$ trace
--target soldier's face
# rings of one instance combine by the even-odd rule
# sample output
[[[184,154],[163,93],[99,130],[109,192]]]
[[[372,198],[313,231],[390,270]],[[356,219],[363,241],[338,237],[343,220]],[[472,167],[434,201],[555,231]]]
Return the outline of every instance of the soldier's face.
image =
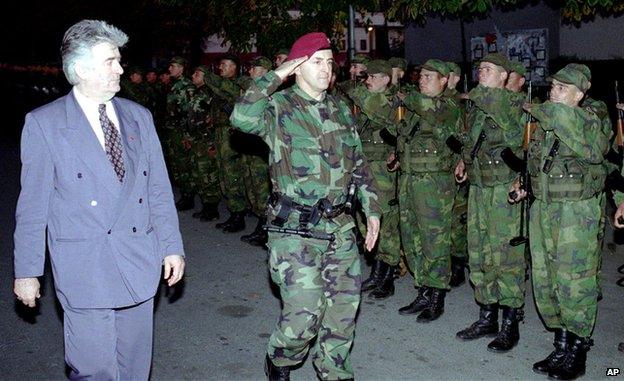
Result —
[[[131,74],[129,79],[130,79],[131,82],[137,84],[142,83],[142,76],[140,73],[136,73],[136,72]]]
[[[220,76],[224,78],[232,78],[236,76],[236,73],[237,67],[236,63],[230,60],[224,59],[225,60],[221,60],[219,66]]]
[[[452,71],[449,75],[448,80],[447,87],[454,90],[460,80],[460,76],[457,74],[453,72]]]
[[[515,72],[511,72],[509,75],[507,82],[505,86],[508,89],[514,92],[520,92],[522,88],[525,83],[525,78],[519,74]]]
[[[157,75],[155,72],[151,72],[151,71],[146,74],[146,78],[147,82],[152,83],[156,82],[157,80]]]
[[[192,81],[195,86],[199,87],[203,85],[204,85],[204,80],[205,74],[203,71],[199,70],[195,70],[195,71],[192,76]]]
[[[171,63],[169,66],[168,70],[171,77],[176,78],[181,77],[184,71],[184,66],[181,65],[177,63]]]
[[[561,103],[572,107],[577,106],[584,95],[576,86],[570,84],[566,84],[554,79],[553,79],[550,92],[550,101],[556,103]]]
[[[297,83],[303,88],[308,89],[314,92],[323,92],[328,88],[331,77],[333,60],[332,50],[326,49],[315,52],[308,60],[296,68],[294,72],[296,76]]]
[[[478,74],[479,84],[486,87],[495,88],[503,88],[505,84],[507,77],[507,72],[502,68],[492,63],[488,62],[480,62],[478,70]]]
[[[261,66],[251,66],[249,70],[249,76],[254,79],[259,78],[266,74],[268,71],[267,69]]]
[[[110,43],[104,42],[91,47],[91,57],[79,62],[76,68],[76,72],[80,78],[80,83],[78,84],[88,97],[95,99],[107,100],[113,97],[120,89],[120,77],[123,72],[123,69],[120,64],[121,56],[118,48]]]
[[[365,83],[369,91],[373,93],[379,93],[385,91],[389,82],[390,82],[390,78],[388,75],[381,73],[377,73],[375,74],[369,74],[366,79]]]
[[[168,84],[170,81],[170,77],[169,73],[161,73],[159,77],[161,83],[166,84]]]
[[[447,77],[443,77],[437,72],[426,69],[422,69],[420,73],[419,82],[419,86],[422,93],[433,98],[443,92],[448,79]]]
[[[354,78],[358,77],[362,75],[362,72],[365,72],[367,68],[364,64],[358,63],[352,63],[349,71],[352,78]]]
[[[275,62],[275,67],[279,67],[280,66],[284,63],[288,56],[285,54],[279,54],[275,56],[274,64]]]

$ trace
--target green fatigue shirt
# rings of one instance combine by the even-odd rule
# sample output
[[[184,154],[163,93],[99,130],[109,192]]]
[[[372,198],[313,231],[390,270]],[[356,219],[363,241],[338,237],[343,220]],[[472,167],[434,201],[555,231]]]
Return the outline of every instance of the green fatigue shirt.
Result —
[[[606,103],[602,101],[594,99],[590,97],[586,97],[579,106],[587,111],[592,112],[600,119],[602,138],[610,141],[613,136],[613,132],[611,120],[609,116],[609,112]],[[614,163],[608,160],[603,160],[602,170],[597,180],[600,184],[604,184],[607,175],[612,172],[618,170],[618,163]],[[615,139],[613,141],[612,147],[615,152],[618,152],[618,148]],[[605,157],[609,149],[609,146],[607,146],[607,152],[604,152]]]
[[[229,118],[237,98],[242,95],[245,84],[248,80],[244,77],[232,79],[224,78],[213,73],[206,73],[204,82],[213,93],[214,94],[213,105],[213,116],[215,119],[215,123],[219,126],[229,126]]]
[[[146,84],[144,83],[134,83],[128,80],[121,80],[121,90],[122,96],[140,104],[148,109],[150,101]]]
[[[469,98],[472,102],[472,106],[467,115],[467,125],[469,129],[463,136],[462,160],[466,163],[471,186],[488,187],[509,183],[518,175],[501,159],[501,152],[506,148],[510,148],[517,157],[522,157],[523,123],[523,115],[522,106],[525,100],[524,95],[502,88],[490,88],[479,85],[469,92]],[[486,135],[474,159],[470,156],[482,132]]]
[[[353,88],[349,92],[349,97],[359,110],[355,116],[357,131],[361,140],[364,154],[368,160],[381,161],[385,161],[394,150],[393,143],[388,141],[384,141],[384,134],[381,132],[385,129],[392,135],[396,136],[396,108],[393,104],[394,94],[389,89],[382,93],[373,93],[363,86],[358,86]]]
[[[434,98],[415,91],[410,93],[403,101],[410,113],[399,133],[399,151],[402,170],[409,173],[452,172],[457,160],[456,154],[449,147],[446,142],[450,136],[459,136],[463,123],[460,106],[454,99],[446,96],[444,92]]]
[[[273,192],[292,198],[297,203],[312,206],[321,198],[326,198],[334,205],[345,202],[349,184],[354,181],[363,210],[367,217],[381,215],[375,181],[365,158],[353,118],[347,105],[337,97],[326,94],[322,100],[318,101],[310,97],[296,84],[287,89],[274,93],[281,83],[280,78],[272,71],[254,82],[236,105],[230,119],[233,126],[244,132],[261,136],[270,148],[269,161]],[[351,216],[344,214],[334,219],[336,230],[354,227]]]
[[[191,81],[185,77],[179,77],[172,85],[167,97],[167,105],[166,128],[171,129],[178,129],[187,130],[189,127],[188,120],[190,100],[195,88]]]
[[[211,142],[215,141],[214,130],[212,124],[212,120],[210,112],[210,108],[213,97],[210,91],[206,86],[196,88],[189,101],[189,122],[191,134],[200,136]]]
[[[552,201],[577,201],[587,199],[602,191],[604,184],[597,179],[602,176],[602,170],[603,154],[608,147],[608,140],[603,133],[600,119],[594,113],[579,107],[572,107],[559,103],[554,103],[549,101],[532,107],[531,113],[538,121],[540,126],[533,135],[529,151],[529,170],[533,192],[536,198],[547,202]],[[556,140],[559,141],[559,147],[555,155],[552,148]],[[549,159],[552,163],[550,169],[545,168],[545,164]]]

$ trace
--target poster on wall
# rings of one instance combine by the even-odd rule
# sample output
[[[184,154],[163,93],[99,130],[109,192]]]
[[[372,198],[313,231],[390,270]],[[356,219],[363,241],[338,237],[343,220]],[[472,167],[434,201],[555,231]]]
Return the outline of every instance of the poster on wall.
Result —
[[[486,55],[493,52],[499,52],[506,55],[510,60],[520,62],[527,68],[526,81],[533,81],[534,84],[541,85],[545,84],[548,73],[548,29],[534,29],[507,31],[491,33],[484,36],[471,37],[471,58],[472,62],[477,62]],[[473,68],[473,80],[476,81],[477,77],[476,68]]]

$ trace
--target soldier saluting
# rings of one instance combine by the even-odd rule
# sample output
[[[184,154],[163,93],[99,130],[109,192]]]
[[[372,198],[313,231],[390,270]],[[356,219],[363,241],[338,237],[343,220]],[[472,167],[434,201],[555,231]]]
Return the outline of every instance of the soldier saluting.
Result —
[[[283,65],[255,81],[235,107],[231,119],[233,125],[243,131],[261,136],[270,147],[269,162],[273,193],[268,211],[268,221],[272,228],[268,238],[270,274],[273,280],[279,287],[283,306],[278,324],[269,341],[265,371],[271,380],[289,380],[290,367],[302,362],[307,354],[311,340],[318,336],[315,344],[313,360],[319,379],[351,379],[355,376],[348,357],[354,337],[356,313],[360,300],[361,268],[353,229],[354,219],[345,212],[351,201],[350,195],[357,195],[367,218],[366,249],[374,248],[379,231],[381,211],[374,179],[362,152],[362,148],[349,107],[339,98],[325,93],[331,77],[333,57],[328,38],[322,33],[310,33],[299,38],[293,45],[287,60]],[[275,92],[282,82],[294,72],[297,83],[286,90]]]

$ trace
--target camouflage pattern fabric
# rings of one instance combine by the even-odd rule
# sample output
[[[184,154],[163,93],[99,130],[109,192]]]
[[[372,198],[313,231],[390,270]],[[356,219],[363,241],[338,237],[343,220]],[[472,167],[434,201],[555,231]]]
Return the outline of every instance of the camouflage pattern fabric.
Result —
[[[399,213],[398,204],[389,206],[389,202],[395,198],[396,184],[396,174],[388,171],[386,161],[389,155],[394,151],[393,147],[382,139],[380,132],[385,128],[396,136],[396,122],[394,118],[397,109],[392,103],[395,94],[388,91],[381,93],[371,93],[365,86],[359,86],[352,89],[348,95],[357,108],[356,122],[358,133],[362,142],[363,150],[378,186],[379,202],[382,209],[382,217],[378,244],[374,254],[376,259],[384,262],[392,266],[398,265],[400,258],[400,237],[397,233],[399,226]],[[364,236],[366,229],[366,220],[358,213],[358,226]]]
[[[246,171],[246,174],[244,178],[246,193],[252,211],[256,216],[261,217],[266,216],[267,204],[269,197],[270,185],[269,178],[268,155],[246,154],[242,157]],[[264,145],[264,141],[259,143]]]
[[[498,304],[514,308],[523,307],[525,294],[525,267],[524,246],[520,245],[515,247],[509,245],[509,240],[517,235],[521,221],[519,204],[510,205],[507,201],[509,189],[519,175],[506,165],[500,156],[503,149],[509,148],[520,158],[523,130],[522,113],[523,95],[505,89],[489,88],[479,85],[468,94],[473,105],[467,116],[469,130],[464,134],[463,159],[466,164],[470,183],[468,194],[468,230],[467,235],[470,271],[470,278],[475,290],[475,299],[482,304]],[[482,130],[487,136],[474,160],[469,156]]]
[[[120,84],[121,88],[120,94],[121,96],[134,101],[138,103],[147,108],[150,108],[150,100],[146,84],[144,83],[134,83],[128,80],[122,80]]]
[[[295,84],[291,88],[275,93],[282,81],[272,70],[254,83],[236,105],[231,117],[232,124],[244,132],[261,136],[270,148],[269,163],[273,191],[290,198],[300,204],[311,206],[324,198],[334,205],[345,202],[348,184],[353,180],[357,186],[357,193],[365,215],[379,217],[381,213],[374,177],[362,153],[362,147],[348,106],[338,98],[328,95],[321,101],[313,100]],[[274,281],[278,284],[283,303],[283,309],[278,325],[269,342],[268,355],[276,366],[288,366],[300,363],[307,353],[310,341],[317,336],[316,350],[313,356],[318,376],[322,379],[342,379],[354,377],[349,357],[354,336],[355,318],[360,299],[361,270],[353,233],[354,221],[350,215],[342,214],[332,219],[323,219],[317,226],[306,226],[315,230],[336,234],[336,242],[331,245],[326,241],[274,234],[269,234],[270,270]],[[300,227],[299,212],[291,212],[283,227],[296,228]],[[269,205],[268,212],[269,221],[273,221],[278,212]]]
[[[189,107],[194,88],[191,82],[186,77],[181,77],[175,81],[167,97],[167,114],[166,123],[167,135],[165,145],[167,149],[167,157],[169,160],[170,171],[173,181],[179,188],[183,194],[193,194],[195,188],[192,173],[193,169],[191,145],[192,140],[189,131]]]
[[[409,112],[399,131],[398,147],[401,166],[400,195],[400,206],[401,234],[406,257],[413,273],[416,287],[425,286],[448,290],[450,278],[451,215],[455,191],[453,167],[457,159],[445,142],[449,136],[458,134],[462,121],[459,107],[453,99],[443,96],[430,97],[418,92],[411,92],[403,101]]]

